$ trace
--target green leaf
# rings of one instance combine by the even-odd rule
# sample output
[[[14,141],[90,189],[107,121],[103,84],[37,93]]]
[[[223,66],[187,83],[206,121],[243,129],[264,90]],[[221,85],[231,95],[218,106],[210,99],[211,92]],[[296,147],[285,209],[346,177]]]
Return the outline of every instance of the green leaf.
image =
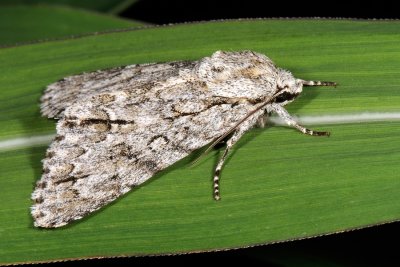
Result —
[[[117,14],[137,1],[138,0],[98,0],[94,1],[80,0],[1,0],[0,5],[6,6],[9,5],[32,5],[30,6],[46,4],[47,5],[53,5],[57,6],[61,5],[65,6],[76,7],[85,9],[94,10],[101,12],[105,12],[113,14]]]
[[[61,229],[47,230],[34,228],[29,212],[30,196],[35,182],[41,175],[41,161],[47,146],[35,146],[4,151],[0,155],[0,253],[1,263],[46,261],[77,258],[197,252],[250,246],[344,231],[400,219],[400,202],[398,196],[400,181],[398,177],[400,154],[399,121],[385,121],[312,126],[317,129],[332,131],[331,138],[319,138],[302,135],[287,127],[272,127],[250,130],[235,148],[222,172],[221,190],[222,199],[219,203],[212,200],[211,173],[220,153],[213,151],[194,168],[188,168],[192,155],[153,177],[150,181],[95,214]],[[126,64],[201,58],[217,50],[236,50],[249,49],[264,53],[274,60],[278,66],[291,70],[296,77],[307,79],[334,80],[340,84],[337,88],[307,88],[296,102],[288,106],[289,112],[299,116],[322,115],[356,115],[364,112],[399,113],[400,63],[399,21],[304,20],[245,20],[236,21],[189,24],[138,30],[9,48],[0,50],[0,97],[1,145],[17,137],[55,133],[55,121],[40,117],[38,105],[40,96],[46,85],[68,75]]]
[[[126,20],[111,16],[84,10],[74,9],[65,7],[47,6],[39,5],[41,6],[6,6],[0,8],[0,45],[9,45],[20,42],[26,42],[43,39],[52,38],[57,38],[74,35],[86,34],[91,32],[108,31],[114,29],[120,29],[142,25],[138,22]]]

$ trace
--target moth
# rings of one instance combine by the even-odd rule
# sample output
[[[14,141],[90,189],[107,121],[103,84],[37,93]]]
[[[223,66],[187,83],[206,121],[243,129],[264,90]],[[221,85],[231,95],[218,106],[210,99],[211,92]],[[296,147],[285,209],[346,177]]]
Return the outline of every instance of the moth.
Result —
[[[60,227],[83,217],[113,201],[150,178],[155,174],[198,149],[209,144],[208,150],[221,141],[226,140],[226,149],[215,168],[213,180],[213,193],[216,200],[220,200],[219,177],[225,160],[233,145],[250,129],[262,120],[266,114],[274,112],[288,124],[305,134],[316,136],[328,136],[330,132],[322,132],[310,130],[297,123],[283,107],[301,94],[303,86],[336,86],[335,82],[308,81],[294,78],[290,72],[279,68],[266,56],[252,51],[228,52],[217,51],[210,56],[196,61],[184,61],[124,66],[67,77],[47,87],[41,99],[41,112],[43,116],[58,119],[56,136],[47,150],[43,165],[43,174],[32,195],[34,203],[31,210],[35,226],[49,228]]]

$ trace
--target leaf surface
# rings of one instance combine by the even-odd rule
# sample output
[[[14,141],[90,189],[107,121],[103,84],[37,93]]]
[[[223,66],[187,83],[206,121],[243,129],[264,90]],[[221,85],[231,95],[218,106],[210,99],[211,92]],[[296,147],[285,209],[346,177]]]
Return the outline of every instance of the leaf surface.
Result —
[[[212,170],[220,153],[216,149],[193,168],[188,168],[192,155],[153,177],[149,182],[96,213],[61,229],[47,230],[34,228],[29,212],[31,191],[41,174],[41,164],[47,145],[4,150],[0,154],[0,259],[1,264],[112,256],[184,253],[244,247],[333,233],[398,220],[400,216],[400,182],[398,178],[400,154],[399,120],[312,126],[312,128],[332,131],[331,138],[306,137],[292,129],[280,126],[254,129],[247,133],[235,148],[222,172],[221,191],[223,201],[215,202],[212,198]],[[39,117],[39,98],[46,85],[63,77],[82,72],[136,63],[198,59],[219,50],[236,50],[249,49],[266,54],[281,67],[291,70],[297,78],[335,81],[339,83],[338,88],[306,88],[301,97],[288,107],[289,112],[297,116],[358,114],[366,112],[400,112],[400,37],[398,33],[399,21],[304,20],[243,20],[179,25],[89,36],[82,38],[0,49],[0,139],[2,143],[20,137],[55,133],[55,121]]]

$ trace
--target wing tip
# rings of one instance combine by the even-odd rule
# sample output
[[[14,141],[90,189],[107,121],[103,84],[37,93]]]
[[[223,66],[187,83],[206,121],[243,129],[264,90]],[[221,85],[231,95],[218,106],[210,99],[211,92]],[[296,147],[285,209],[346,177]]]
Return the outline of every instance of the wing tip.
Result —
[[[50,213],[52,212],[46,212],[44,207],[40,204],[34,204],[31,208],[31,213],[33,220],[33,225],[38,228],[58,228],[66,225],[68,222],[60,220],[60,217],[55,217]]]
[[[33,219],[33,223],[35,227],[42,228],[55,228],[63,226],[67,224],[68,223],[64,221],[60,221],[60,217],[56,218],[52,213],[48,211],[48,209],[45,204],[45,200],[42,193],[43,189],[39,188],[35,188],[37,189],[32,193],[31,198],[34,203],[31,207],[31,215]]]

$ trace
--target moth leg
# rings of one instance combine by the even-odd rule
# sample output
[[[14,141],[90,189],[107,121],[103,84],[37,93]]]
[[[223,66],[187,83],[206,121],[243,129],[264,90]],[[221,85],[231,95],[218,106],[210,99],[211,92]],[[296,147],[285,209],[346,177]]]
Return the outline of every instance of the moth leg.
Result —
[[[292,126],[301,132],[308,135],[315,136],[329,136],[331,132],[323,131],[315,131],[308,129],[305,127],[297,123],[291,115],[287,112],[285,108],[278,104],[271,104],[271,106],[272,110],[278,114],[278,116],[282,118],[287,124],[287,125]]]
[[[267,124],[267,120],[268,116],[267,114],[262,114],[264,115],[259,116],[257,119],[256,123],[257,127],[261,128],[265,128],[266,124]]]
[[[214,172],[213,185],[213,190],[214,188],[213,195],[215,200],[221,200],[219,186],[220,173],[223,166],[225,160],[230,150],[233,146],[243,135],[248,129],[249,128],[245,127],[241,128],[237,129],[229,139],[226,143],[226,147],[222,156],[219,160]]]
[[[335,86],[336,88],[337,84],[336,82],[324,81],[308,81],[299,79],[305,87],[306,86]]]

